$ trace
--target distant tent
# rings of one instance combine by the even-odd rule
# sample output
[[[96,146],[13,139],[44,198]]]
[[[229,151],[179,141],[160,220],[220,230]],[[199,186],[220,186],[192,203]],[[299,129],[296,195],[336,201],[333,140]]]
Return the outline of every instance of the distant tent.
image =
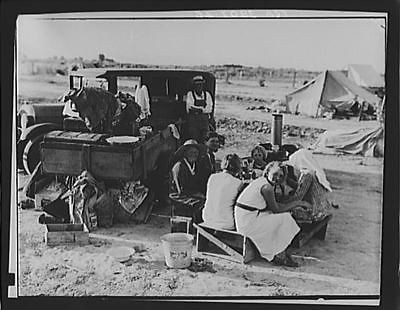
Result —
[[[353,64],[348,66],[348,78],[354,82],[359,86],[367,88],[383,88],[385,85],[384,78],[377,73],[372,66],[368,65],[357,65]]]
[[[371,105],[372,105],[375,110],[381,100],[378,97],[357,85],[346,77],[342,72],[336,71],[325,71],[318,76],[313,80],[286,96],[286,108],[288,113],[297,113],[315,117],[321,116],[327,111],[331,112],[335,108],[339,110],[350,110],[356,99],[360,102],[364,101]]]
[[[317,142],[311,147],[315,153],[333,154],[340,153],[358,155],[373,157],[383,157],[384,147],[384,130],[382,126],[378,126],[374,128],[367,128],[352,130],[339,130],[327,131],[321,134]]]

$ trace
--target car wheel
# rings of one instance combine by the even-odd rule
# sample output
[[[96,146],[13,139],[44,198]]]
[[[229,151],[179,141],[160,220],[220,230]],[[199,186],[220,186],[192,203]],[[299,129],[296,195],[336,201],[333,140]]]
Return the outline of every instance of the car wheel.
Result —
[[[20,169],[24,169],[23,161],[23,157],[24,151],[26,146],[29,141],[27,140],[18,140],[17,145],[17,168]]]
[[[42,140],[44,135],[42,134],[29,141],[26,145],[24,149],[22,160],[23,160],[23,166],[25,170],[29,175],[32,174],[35,168],[40,161],[40,143]]]

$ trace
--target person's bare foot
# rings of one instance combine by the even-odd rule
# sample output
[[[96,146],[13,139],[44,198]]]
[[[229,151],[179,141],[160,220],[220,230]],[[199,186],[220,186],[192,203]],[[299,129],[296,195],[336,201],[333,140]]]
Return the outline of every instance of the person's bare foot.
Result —
[[[290,254],[284,252],[280,252],[282,253],[277,254],[272,261],[273,264],[282,266],[293,267],[299,267],[299,264],[293,260]]]

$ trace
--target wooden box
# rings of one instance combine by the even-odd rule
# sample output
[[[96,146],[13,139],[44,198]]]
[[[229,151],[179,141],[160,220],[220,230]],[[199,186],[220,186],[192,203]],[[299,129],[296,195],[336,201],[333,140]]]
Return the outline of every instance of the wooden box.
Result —
[[[85,245],[89,243],[89,232],[85,224],[46,224],[45,239],[45,243],[50,246],[70,244]]]
[[[44,173],[51,174],[79,176],[85,170],[90,171],[94,177],[105,179],[115,179],[128,180],[134,178],[134,171],[133,167],[134,157],[132,146],[128,147],[123,147],[110,145],[105,142],[107,135],[88,133],[54,131],[47,134],[41,144],[41,153],[42,169]]]
[[[137,180],[141,178],[146,179],[149,172],[157,168],[157,162],[162,155],[166,152],[173,152],[176,148],[176,140],[172,137],[169,127],[143,141],[140,141],[134,144],[122,145],[110,145],[105,140],[107,135],[88,133],[54,131],[47,134],[40,146],[41,154],[42,169],[44,173],[51,174],[77,176],[81,174],[84,169],[88,171],[96,178],[108,180],[115,179],[124,181]]]
[[[247,237],[235,231],[219,230],[206,226],[203,224],[193,224],[197,229],[197,239],[196,248],[198,253],[202,253],[223,258],[237,262],[243,263],[247,263],[254,259],[258,255],[258,251],[252,241]]]

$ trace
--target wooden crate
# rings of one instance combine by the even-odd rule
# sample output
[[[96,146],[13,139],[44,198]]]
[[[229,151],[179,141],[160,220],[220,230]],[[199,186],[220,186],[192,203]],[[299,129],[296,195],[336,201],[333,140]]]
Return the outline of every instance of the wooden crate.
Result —
[[[89,243],[89,232],[85,224],[46,224],[45,239],[45,243],[50,246],[68,244],[85,245]]]
[[[94,145],[74,143],[54,142],[42,142],[41,148],[42,169],[44,173],[63,175],[72,175],[76,176],[80,175],[82,171],[87,170],[91,172],[94,177],[105,179],[114,179],[129,180],[134,178],[133,161],[132,149],[130,148],[102,145]]]
[[[254,259],[257,256],[258,252],[252,241],[247,237],[235,231],[219,230],[209,227],[203,224],[193,224],[197,230],[197,239],[196,246],[197,252],[219,257],[241,263],[247,263]]]
[[[157,168],[157,161],[161,155],[167,151],[173,152],[176,148],[176,140],[172,137],[169,127],[143,141],[139,141],[133,145],[110,145],[104,142],[105,135],[98,134],[54,131],[46,135],[40,146],[41,153],[42,171],[48,174],[79,176],[84,170],[88,171],[96,178],[108,180],[113,179],[128,181],[131,180],[146,179],[149,172]]]

